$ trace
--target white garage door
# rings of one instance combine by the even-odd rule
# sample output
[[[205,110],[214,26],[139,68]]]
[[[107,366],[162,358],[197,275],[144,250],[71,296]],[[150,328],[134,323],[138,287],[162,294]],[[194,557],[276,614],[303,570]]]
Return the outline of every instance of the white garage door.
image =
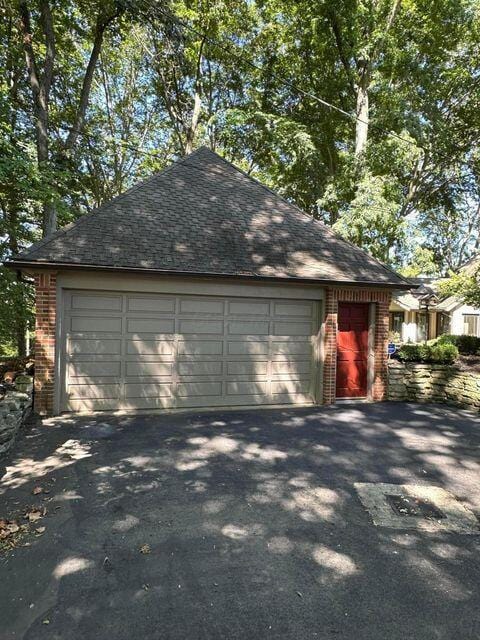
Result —
[[[290,404],[306,404],[314,402],[315,386],[314,346],[318,325],[318,303],[309,300],[257,299],[133,293],[67,291],[64,298],[62,377],[65,381],[61,402],[61,411],[171,408]]]

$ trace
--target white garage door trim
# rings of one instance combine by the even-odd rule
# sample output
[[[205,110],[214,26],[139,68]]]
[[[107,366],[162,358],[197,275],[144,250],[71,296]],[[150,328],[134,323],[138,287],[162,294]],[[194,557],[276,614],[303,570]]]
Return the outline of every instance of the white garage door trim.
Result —
[[[319,347],[319,305],[317,301],[305,300],[205,296],[72,290],[64,290],[60,369],[61,386],[60,411],[125,410],[150,410],[294,404],[314,404],[317,398]]]

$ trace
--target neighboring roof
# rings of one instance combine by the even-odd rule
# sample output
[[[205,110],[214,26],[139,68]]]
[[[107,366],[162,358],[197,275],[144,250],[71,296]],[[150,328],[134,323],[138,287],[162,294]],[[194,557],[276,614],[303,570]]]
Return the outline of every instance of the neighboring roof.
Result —
[[[126,269],[173,273],[295,279],[381,285],[407,289],[407,281],[357,247],[336,235],[330,228],[306,214],[208,149],[203,147],[70,225],[32,246],[11,262],[15,267],[47,265]]]
[[[395,295],[394,294],[393,301],[404,309],[408,311],[415,310],[419,310],[419,302],[417,298],[411,293],[407,291],[408,292],[402,292]]]
[[[461,300],[454,296],[450,296],[440,301],[436,308],[439,312],[440,311],[450,312],[463,305],[464,304]]]
[[[439,278],[421,276],[419,277],[410,277],[406,278],[412,285],[416,287],[422,285],[430,285],[435,283],[438,279]]]
[[[398,305],[407,310],[419,310],[427,301],[430,306],[435,306],[438,302],[438,296],[434,286],[435,282],[435,278],[419,277],[414,278],[408,278],[412,288],[407,292],[402,291],[394,294],[394,300]]]

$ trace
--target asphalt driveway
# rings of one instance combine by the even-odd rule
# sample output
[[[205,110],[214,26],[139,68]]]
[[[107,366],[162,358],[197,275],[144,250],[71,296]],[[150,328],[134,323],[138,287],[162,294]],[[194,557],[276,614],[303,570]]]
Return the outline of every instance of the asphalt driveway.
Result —
[[[38,521],[46,531],[25,537],[26,544],[0,556],[0,638],[125,640],[144,639],[302,639],[306,638],[366,640],[473,639],[480,637],[480,536],[409,531],[375,527],[357,497],[354,482],[421,483],[447,488],[480,515],[480,416],[440,406],[396,404],[351,404],[315,409],[226,412],[164,416],[58,418],[25,432],[13,455],[0,463],[0,517],[18,514],[27,506],[46,506],[46,515]],[[31,495],[35,485],[49,492]]]

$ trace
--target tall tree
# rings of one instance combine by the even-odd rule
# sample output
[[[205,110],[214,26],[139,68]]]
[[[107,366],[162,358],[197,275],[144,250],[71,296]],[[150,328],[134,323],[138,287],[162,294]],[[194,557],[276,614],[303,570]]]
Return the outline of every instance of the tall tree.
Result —
[[[63,11],[61,15],[57,7],[53,13],[49,0],[38,0],[32,12],[32,3],[27,0],[19,0],[17,7],[19,30],[22,36],[25,59],[31,93],[35,123],[37,159],[40,172],[47,179],[49,165],[54,165],[60,158],[72,151],[82,131],[91,90],[94,72],[101,52],[105,32],[109,25],[121,15],[123,9],[114,1],[90,3],[88,16],[92,42],[91,51],[83,73],[83,77],[66,138],[58,148],[56,157],[52,157],[52,133],[50,117],[51,94],[56,82],[55,66],[57,61],[57,40],[65,35],[65,30],[69,29],[70,6],[62,6]],[[57,228],[57,214],[54,200],[48,199],[43,204],[43,214],[42,229],[44,237],[50,235]],[[57,24],[61,19],[63,24]]]

